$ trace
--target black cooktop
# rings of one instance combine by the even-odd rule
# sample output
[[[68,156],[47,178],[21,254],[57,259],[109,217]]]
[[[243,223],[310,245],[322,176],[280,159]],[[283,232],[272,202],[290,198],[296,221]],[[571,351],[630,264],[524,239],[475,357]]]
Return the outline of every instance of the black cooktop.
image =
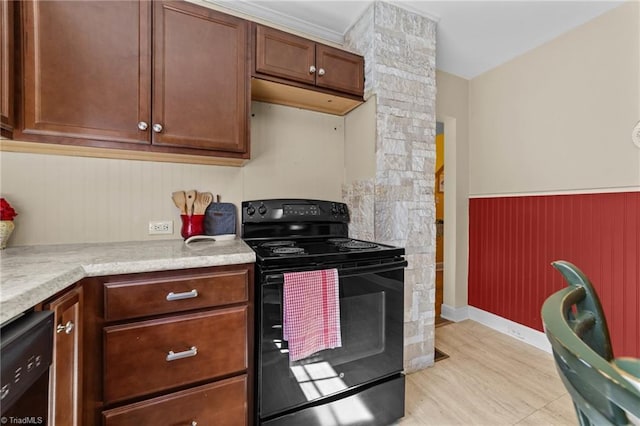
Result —
[[[304,265],[354,261],[366,259],[374,259],[400,256],[404,255],[404,249],[377,243],[343,237],[315,237],[311,238],[293,238],[258,240],[244,240],[256,252],[257,264],[277,264]]]
[[[378,243],[348,238],[349,209],[346,204],[333,201],[302,199],[269,199],[246,201],[242,202],[242,235],[244,240],[256,253],[256,264],[262,268],[296,267],[303,268],[314,266],[343,266],[350,263],[375,262],[381,259],[388,259],[404,255],[404,249]]]

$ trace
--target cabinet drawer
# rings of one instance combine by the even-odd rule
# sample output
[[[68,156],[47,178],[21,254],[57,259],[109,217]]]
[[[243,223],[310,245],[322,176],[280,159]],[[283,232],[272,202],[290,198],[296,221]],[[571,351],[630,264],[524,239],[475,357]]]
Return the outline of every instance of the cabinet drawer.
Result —
[[[169,389],[175,387],[246,371],[248,364],[247,340],[248,312],[247,306],[241,306],[200,313],[190,314],[123,325],[104,327],[104,398],[106,404]]]
[[[176,312],[200,308],[219,306],[248,301],[248,294],[249,270],[244,268],[235,270],[215,272],[204,275],[189,275],[152,279],[106,282],[105,287],[105,319],[109,321]]]
[[[240,376],[201,386],[103,412],[105,426],[173,425],[190,425],[194,424],[203,425],[230,426],[243,426],[247,424],[247,382],[246,375]]]

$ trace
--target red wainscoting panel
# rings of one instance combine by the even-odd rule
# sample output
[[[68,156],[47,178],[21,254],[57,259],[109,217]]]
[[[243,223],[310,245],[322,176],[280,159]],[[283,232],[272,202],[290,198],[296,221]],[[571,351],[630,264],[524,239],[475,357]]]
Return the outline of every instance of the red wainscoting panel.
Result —
[[[640,192],[571,195],[476,198],[470,200],[469,271],[469,305],[532,328],[542,331],[541,306],[549,295],[565,286],[563,278],[550,264],[553,260],[566,260],[575,264],[589,277],[599,295],[608,323],[615,355],[640,357]]]

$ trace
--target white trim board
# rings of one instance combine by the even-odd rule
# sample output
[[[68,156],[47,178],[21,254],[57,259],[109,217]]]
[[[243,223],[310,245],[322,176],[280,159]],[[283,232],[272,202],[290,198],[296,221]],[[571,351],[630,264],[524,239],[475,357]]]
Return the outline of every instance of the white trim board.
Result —
[[[342,45],[344,44],[344,34],[322,26],[270,8],[264,5],[259,1],[246,0],[242,1],[214,0],[202,0],[204,1],[239,13],[271,23],[322,39]]]
[[[459,322],[464,320],[469,319],[468,306],[461,307],[455,308],[445,304],[441,304],[441,317],[448,320],[455,322]]]
[[[538,192],[507,193],[479,194],[469,194],[469,199],[494,198],[523,197],[538,196],[570,195],[596,194],[611,193],[640,192],[640,186],[630,186],[626,187],[604,188],[579,189],[567,190],[542,191]]]
[[[456,322],[462,321],[466,319],[470,319],[497,331],[524,342],[548,353],[552,352],[550,343],[544,333],[507,319],[471,306],[467,306],[456,308],[443,304],[441,316],[446,319]]]

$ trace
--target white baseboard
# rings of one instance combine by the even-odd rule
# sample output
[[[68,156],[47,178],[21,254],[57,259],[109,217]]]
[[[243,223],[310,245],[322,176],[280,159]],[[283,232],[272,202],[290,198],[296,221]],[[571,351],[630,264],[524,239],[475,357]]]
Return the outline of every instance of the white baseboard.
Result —
[[[456,308],[443,304],[441,316],[446,319],[457,322],[467,319],[470,319],[497,331],[522,341],[546,352],[551,353],[551,346],[545,334],[544,333],[507,319],[471,306],[467,306]]]
[[[456,308],[450,306],[442,303],[441,308],[441,317],[448,320],[455,322],[459,322],[464,320],[469,319],[468,307],[467,306]]]

